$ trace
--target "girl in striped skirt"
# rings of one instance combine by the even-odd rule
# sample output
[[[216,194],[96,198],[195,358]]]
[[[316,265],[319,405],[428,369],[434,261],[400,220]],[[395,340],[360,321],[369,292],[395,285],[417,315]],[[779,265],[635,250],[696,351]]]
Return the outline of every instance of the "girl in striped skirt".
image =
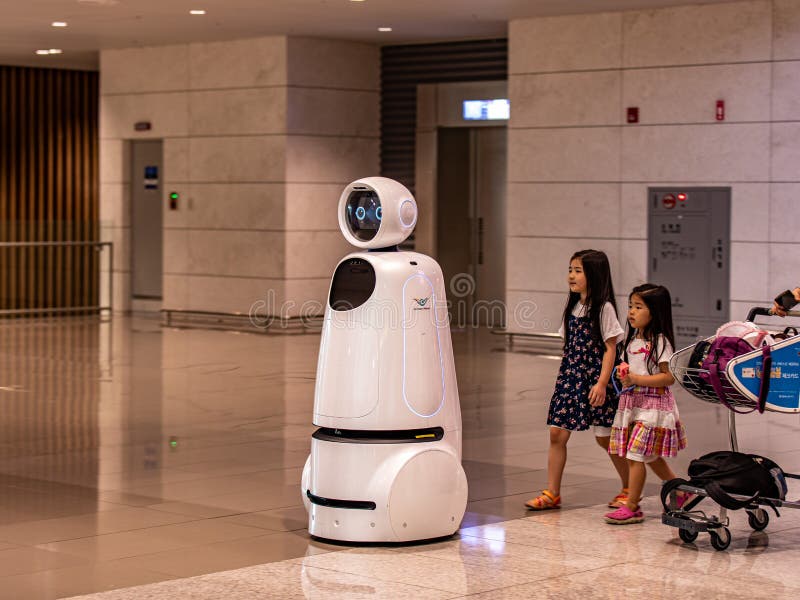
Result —
[[[664,458],[673,457],[686,446],[685,433],[670,386],[675,382],[667,366],[673,353],[674,341],[670,293],[665,287],[651,284],[644,284],[634,288],[629,297],[628,332],[624,347],[624,362],[617,371],[624,388],[614,420],[608,452],[626,457],[629,467],[629,493],[627,502],[614,511],[605,515],[606,522],[614,524],[640,523],[644,517],[639,505],[646,477],[646,464],[663,481],[677,477]],[[679,495],[678,504],[683,505],[689,497]]]

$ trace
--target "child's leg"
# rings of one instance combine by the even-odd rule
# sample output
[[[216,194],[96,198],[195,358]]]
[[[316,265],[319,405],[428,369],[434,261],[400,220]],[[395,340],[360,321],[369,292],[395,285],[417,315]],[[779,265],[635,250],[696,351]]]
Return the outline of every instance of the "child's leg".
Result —
[[[657,476],[663,481],[667,481],[676,478],[677,476],[663,457],[660,457],[649,463],[649,465]],[[678,491],[677,494],[677,508],[680,509],[692,499],[695,495],[688,492]]]
[[[641,499],[646,478],[646,472],[645,463],[640,461],[627,459],[629,470],[629,496],[626,505],[633,512],[638,511],[638,506]]]
[[[617,471],[621,481],[621,487],[625,489],[629,488],[629,461],[624,457],[619,456],[615,454],[609,454],[610,459],[616,470]],[[608,436],[596,436],[595,438],[598,444],[605,449],[607,454],[610,441],[610,435]]]
[[[548,490],[556,496],[560,496],[560,487],[567,456],[567,443],[571,435],[571,431],[555,427],[550,426],[550,440],[548,456]]]
[[[663,481],[667,481],[676,478],[677,476],[663,457],[660,457],[648,464],[656,475]]]

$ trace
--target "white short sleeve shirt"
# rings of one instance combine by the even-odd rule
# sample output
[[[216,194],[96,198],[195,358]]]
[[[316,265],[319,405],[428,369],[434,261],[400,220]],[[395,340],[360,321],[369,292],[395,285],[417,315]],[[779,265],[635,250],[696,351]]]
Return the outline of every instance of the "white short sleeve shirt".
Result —
[[[653,351],[651,343],[639,338],[633,338],[627,348],[627,357],[630,368],[630,373],[638,375],[648,375],[661,373],[660,369],[652,365],[648,359],[649,354]],[[658,363],[668,363],[674,352],[674,350],[669,342],[663,335],[659,335],[656,347],[662,351],[658,359]]]
[[[618,343],[624,340],[624,332],[618,320],[616,312],[613,306],[610,302],[606,302],[601,312],[601,333],[603,340],[608,340],[612,338]],[[572,312],[572,316],[579,317],[588,315],[588,305],[584,305],[579,301],[575,306]],[[558,331],[559,335],[564,338],[563,322]]]

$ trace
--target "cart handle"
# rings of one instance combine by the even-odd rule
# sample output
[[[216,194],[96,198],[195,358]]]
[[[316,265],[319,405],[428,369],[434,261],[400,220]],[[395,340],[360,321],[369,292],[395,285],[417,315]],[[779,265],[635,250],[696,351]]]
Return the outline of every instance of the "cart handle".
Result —
[[[750,309],[746,320],[751,322],[754,321],[757,316],[773,316],[772,309],[763,307],[754,307]]]
[[[748,321],[753,322],[756,316],[777,316],[772,312],[772,308],[762,307],[754,307],[750,309],[750,310],[746,319]],[[800,317],[800,311],[786,311],[786,316],[796,317]]]

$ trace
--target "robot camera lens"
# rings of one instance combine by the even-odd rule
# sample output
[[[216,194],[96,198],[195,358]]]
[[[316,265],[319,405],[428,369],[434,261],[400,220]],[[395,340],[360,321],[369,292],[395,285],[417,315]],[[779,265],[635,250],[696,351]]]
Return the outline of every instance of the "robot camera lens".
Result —
[[[356,211],[356,216],[359,220],[363,220],[365,218],[366,214],[365,208],[363,206],[359,206]]]

